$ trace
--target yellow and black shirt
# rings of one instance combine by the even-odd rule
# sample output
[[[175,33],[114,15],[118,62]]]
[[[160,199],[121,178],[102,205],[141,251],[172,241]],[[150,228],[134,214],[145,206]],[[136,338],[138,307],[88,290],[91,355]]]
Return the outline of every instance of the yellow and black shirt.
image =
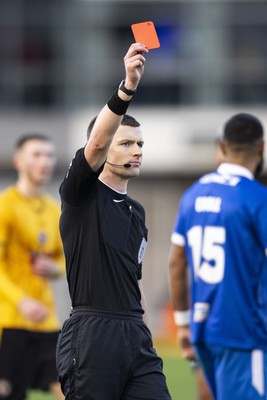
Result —
[[[39,331],[53,331],[58,329],[59,324],[55,309],[52,289],[48,279],[32,274],[31,260],[34,254],[39,253],[50,255],[64,272],[64,259],[58,224],[60,212],[60,208],[56,201],[46,194],[36,198],[26,197],[19,192],[15,185],[0,193],[0,328],[18,328]],[[18,310],[18,304],[26,295],[43,303],[49,309],[49,314],[45,321],[35,324],[26,319]]]

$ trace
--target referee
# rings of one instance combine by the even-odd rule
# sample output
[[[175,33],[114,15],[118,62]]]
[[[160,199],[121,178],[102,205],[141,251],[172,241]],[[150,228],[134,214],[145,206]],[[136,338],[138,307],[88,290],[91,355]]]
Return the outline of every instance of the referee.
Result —
[[[143,319],[142,292],[140,281],[142,274],[142,262],[147,242],[147,230],[145,224],[145,212],[141,205],[127,195],[128,180],[139,175],[142,159],[143,138],[140,125],[134,118],[125,115],[128,107],[144,71],[145,55],[148,51],[144,45],[137,43],[131,45],[124,59],[126,77],[101,111],[95,121],[89,126],[90,136],[85,148],[78,150],[60,189],[62,208],[60,228],[66,259],[67,277],[73,309],[69,318],[65,321],[58,342],[58,369],[62,390],[68,400],[121,400],[146,399],[163,400],[171,398],[166,385],[165,377],[162,371],[162,362],[153,348],[151,334]]]

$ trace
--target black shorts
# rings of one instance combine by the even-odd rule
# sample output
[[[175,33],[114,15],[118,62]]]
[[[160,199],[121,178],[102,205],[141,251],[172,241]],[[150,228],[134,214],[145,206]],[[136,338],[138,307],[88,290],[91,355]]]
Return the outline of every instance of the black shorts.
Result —
[[[11,400],[23,400],[26,396],[26,392],[29,388],[45,390],[48,390],[51,383],[59,382],[56,368],[55,355],[56,344],[58,336],[58,332],[35,332],[19,329],[3,329],[0,343],[0,399]]]
[[[124,313],[110,313],[79,306],[65,322],[58,340],[57,353],[57,361],[59,376],[63,392],[68,400],[133,400],[142,399],[167,400],[171,399],[162,370],[162,361],[157,355],[152,343],[151,335],[141,316],[131,315]]]

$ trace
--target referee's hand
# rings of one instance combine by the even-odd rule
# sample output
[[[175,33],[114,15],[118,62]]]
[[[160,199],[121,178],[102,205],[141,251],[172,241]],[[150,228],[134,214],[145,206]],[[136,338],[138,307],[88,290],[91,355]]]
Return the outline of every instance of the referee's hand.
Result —
[[[146,61],[144,55],[150,51],[142,44],[138,43],[133,43],[130,47],[124,58],[124,62],[126,75],[125,80],[125,87],[130,90],[135,90],[137,87],[142,76],[144,72],[144,65]]]

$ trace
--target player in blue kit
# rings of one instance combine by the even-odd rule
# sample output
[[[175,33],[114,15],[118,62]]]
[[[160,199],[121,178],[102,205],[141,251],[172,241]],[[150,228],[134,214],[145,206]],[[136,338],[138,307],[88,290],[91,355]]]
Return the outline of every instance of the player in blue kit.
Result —
[[[267,398],[267,305],[266,293],[267,217],[267,189],[253,178],[262,170],[264,145],[262,123],[250,114],[236,114],[225,123],[221,145],[224,161],[215,172],[205,175],[186,191],[181,199],[172,237],[172,245],[169,262],[171,295],[175,311],[175,319],[179,329],[179,336],[182,349],[188,359],[194,359],[194,349],[216,400],[262,400]],[[189,265],[189,278],[187,271]]]

